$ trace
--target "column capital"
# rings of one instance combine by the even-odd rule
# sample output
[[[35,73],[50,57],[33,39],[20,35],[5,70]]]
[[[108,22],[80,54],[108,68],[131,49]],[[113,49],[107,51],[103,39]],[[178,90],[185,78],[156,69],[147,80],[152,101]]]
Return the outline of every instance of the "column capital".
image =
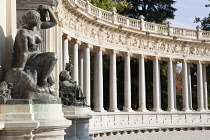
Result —
[[[175,62],[175,59],[173,58],[166,58],[167,61],[170,61]]]
[[[197,64],[204,64],[205,62],[201,60],[199,60],[198,59]]]
[[[106,49],[99,46],[93,46],[93,51],[100,51],[104,52],[105,50]]]
[[[119,51],[118,50],[110,49],[106,49],[106,52],[109,54],[119,54]]]
[[[121,52],[122,56],[128,56],[132,57],[134,55],[132,53],[128,52]]]
[[[181,59],[180,62],[181,62],[184,63],[182,62],[189,63],[190,63],[190,60],[186,59]]]
[[[143,54],[136,54],[136,56],[135,54],[136,58],[147,58],[147,56]]]
[[[64,39],[68,39],[69,41],[72,40],[72,36],[71,38],[68,34],[63,33],[62,38]]]
[[[92,49],[93,47],[93,45],[88,43],[83,42],[82,45],[83,48],[88,48]]]
[[[81,45],[83,43],[79,40],[74,38],[71,39],[71,44],[76,44]]]
[[[161,57],[157,56],[151,56],[151,60],[161,60]]]

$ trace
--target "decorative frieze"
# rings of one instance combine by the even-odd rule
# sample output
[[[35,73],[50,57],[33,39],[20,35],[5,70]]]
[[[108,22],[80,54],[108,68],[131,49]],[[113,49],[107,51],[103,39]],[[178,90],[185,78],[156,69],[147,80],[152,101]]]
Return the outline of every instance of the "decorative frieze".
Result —
[[[175,40],[169,38],[163,37],[166,39],[159,39],[162,37],[159,35],[143,35],[140,31],[133,33],[130,29],[125,31],[124,28],[120,29],[119,30],[117,26],[115,27],[108,24],[103,24],[88,18],[88,16],[81,15],[78,11],[73,11],[73,9],[69,8],[70,4],[67,0],[62,0],[54,10],[59,11],[57,15],[61,25],[64,29],[75,33],[75,36],[83,36],[90,41],[91,39],[93,45],[100,44],[106,48],[118,46],[118,50],[129,50],[130,52],[134,52],[138,54],[140,52],[149,52],[154,55],[158,55],[162,57],[164,55],[169,55],[171,54],[180,58],[186,58],[196,56],[200,56],[197,59],[210,56],[210,49],[207,43],[202,43],[194,41],[182,41],[177,39]],[[138,52],[135,50],[139,50]]]

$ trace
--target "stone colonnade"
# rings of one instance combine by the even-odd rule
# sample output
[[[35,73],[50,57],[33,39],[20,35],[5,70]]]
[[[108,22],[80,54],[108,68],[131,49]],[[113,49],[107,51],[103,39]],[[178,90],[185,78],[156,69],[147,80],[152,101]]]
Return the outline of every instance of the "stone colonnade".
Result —
[[[93,111],[98,112],[105,112],[103,104],[103,65],[102,58],[104,52],[110,55],[110,73],[109,92],[109,110],[107,111],[114,112],[119,112],[117,105],[117,77],[116,62],[116,58],[118,54],[124,58],[124,102],[123,111],[127,112],[131,112],[135,111],[131,107],[131,79],[130,60],[133,55],[128,52],[119,52],[115,50],[106,50],[103,48],[98,46],[94,46],[89,44],[70,37],[65,37],[68,35],[63,35],[63,56],[64,54],[63,60],[64,64],[69,61],[69,54],[67,53],[70,48],[71,52],[71,60],[74,65],[72,72],[72,77],[81,87],[86,98],[87,105],[91,105],[91,90],[94,91],[94,106]],[[138,111],[147,112],[148,110],[146,107],[146,94],[145,63],[145,59],[149,59],[153,61],[153,107],[152,111],[159,112],[163,111],[161,107],[161,92],[160,69],[160,63],[162,60],[157,56],[150,56],[138,55],[139,66],[138,68],[139,90],[138,88],[139,96],[139,104]],[[203,111],[208,110],[206,70],[206,65],[201,61],[197,61],[197,98],[198,106],[197,111]],[[167,61],[167,75],[168,103],[168,107],[167,111],[174,112],[172,111],[177,111],[176,104],[176,66],[177,62],[172,58],[164,58],[164,61]],[[183,111],[192,111],[192,99],[190,67],[190,61],[182,59],[184,60],[176,60],[182,63],[182,89]],[[90,82],[90,55],[91,51],[95,53],[94,58],[94,85],[93,89],[91,89]]]

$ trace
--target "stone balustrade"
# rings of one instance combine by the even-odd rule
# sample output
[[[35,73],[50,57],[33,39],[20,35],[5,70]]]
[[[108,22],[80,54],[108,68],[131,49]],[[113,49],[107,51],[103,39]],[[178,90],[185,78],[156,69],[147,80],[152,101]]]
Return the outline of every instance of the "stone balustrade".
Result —
[[[210,36],[209,32],[204,31],[200,30],[200,29],[199,25],[196,30],[186,29],[182,28],[172,27],[170,22],[166,25],[156,24],[144,21],[144,17],[142,16],[139,17],[139,20],[134,19],[119,15],[115,12],[112,12],[106,11],[94,6],[87,0],[86,1],[82,0],[71,0],[69,1],[73,3],[73,5],[85,11],[89,14],[93,16],[98,19],[104,20],[104,21],[116,24],[121,26],[135,29],[149,32],[154,33],[167,35],[172,36],[187,38],[193,39],[208,40],[209,40]]]
[[[92,137],[116,135],[117,134],[137,133],[141,132],[143,133],[147,131],[151,132],[152,131],[166,131],[195,130],[208,129],[209,131],[210,121],[210,113],[202,113],[195,111],[193,112],[186,113],[180,112],[173,113],[167,112],[163,112],[159,113],[151,112],[142,113],[138,112],[130,113],[122,113],[124,112],[116,113],[93,113],[93,117],[90,121],[90,134]]]

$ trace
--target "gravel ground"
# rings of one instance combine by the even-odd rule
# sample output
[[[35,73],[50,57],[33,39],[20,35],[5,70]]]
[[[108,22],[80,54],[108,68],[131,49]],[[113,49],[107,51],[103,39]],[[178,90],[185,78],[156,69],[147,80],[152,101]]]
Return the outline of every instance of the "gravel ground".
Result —
[[[94,140],[210,140],[210,130],[197,130],[195,131],[189,130],[187,131],[178,131],[156,132],[151,132],[139,133],[135,134],[135,133],[123,135],[120,134],[111,136],[98,137],[93,139]]]

